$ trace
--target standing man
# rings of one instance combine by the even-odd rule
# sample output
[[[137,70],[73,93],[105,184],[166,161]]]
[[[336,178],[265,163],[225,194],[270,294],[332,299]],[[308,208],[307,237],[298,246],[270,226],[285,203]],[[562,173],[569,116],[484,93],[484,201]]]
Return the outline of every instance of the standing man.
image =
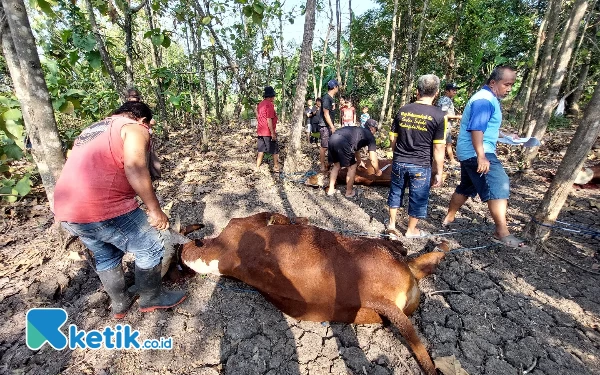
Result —
[[[264,88],[263,99],[258,105],[256,110],[257,118],[257,133],[258,137],[257,144],[258,153],[256,163],[256,170],[258,170],[262,162],[263,158],[265,152],[273,155],[273,171],[278,174],[280,170],[278,157],[279,151],[277,140],[276,127],[278,119],[274,106],[275,91],[270,85]]]
[[[447,129],[446,142],[446,151],[448,155],[451,164],[457,164],[453,151],[452,146],[452,138],[451,133],[454,126],[454,122],[460,120],[463,116],[456,115],[454,106],[453,101],[453,97],[457,94],[458,86],[454,83],[447,83],[445,89],[445,94],[438,100],[437,105],[442,111],[446,112],[447,117],[449,125]]]
[[[348,168],[346,179],[346,191],[345,196],[350,199],[356,195],[356,190],[353,188],[357,165],[357,159],[360,163],[361,158],[359,150],[367,145],[369,153],[369,157],[378,177],[382,174],[378,166],[378,158],[376,152],[376,142],[374,135],[378,128],[378,123],[371,119],[366,122],[366,128],[351,126],[341,128],[332,135],[329,141],[329,162],[334,164],[330,174],[330,181],[327,195],[331,196],[335,194],[335,184],[340,169],[344,167]]]
[[[53,210],[56,218],[67,231],[78,237],[94,255],[97,272],[106,291],[111,299],[113,316],[117,319],[123,318],[135,300],[134,294],[129,292],[126,287],[121,263],[125,252],[135,253],[135,280],[140,298],[139,303],[141,313],[176,306],[186,298],[185,293],[162,289],[161,271],[164,246],[159,230],[166,230],[169,225],[167,216],[161,209],[152,185],[147,163],[150,139],[149,129],[153,114],[146,104],[138,101],[131,101],[125,103],[109,117],[86,128],[76,140],[70,157],[67,161],[56,184],[54,205]],[[140,197],[147,208],[147,214],[138,207],[135,195]]]
[[[525,246],[525,242],[509,233],[506,221],[507,202],[509,195],[509,179],[495,153],[502,120],[500,101],[509,94],[516,79],[516,73],[513,68],[506,66],[495,67],[483,88],[472,96],[468,102],[461,121],[457,144],[457,156],[461,165],[461,180],[452,196],[443,225],[447,225],[455,220],[456,213],[469,197],[479,196],[482,201],[487,203],[496,227],[492,240],[507,246],[515,248]]]
[[[325,162],[325,154],[328,148],[329,138],[335,131],[334,98],[339,89],[339,84],[334,78],[327,83],[328,92],[323,95],[321,102],[321,109],[320,114],[322,121],[319,129],[321,141],[320,156],[321,172],[325,172],[329,169],[329,165]]]
[[[392,176],[388,199],[389,213],[389,224],[386,233],[400,237],[400,233],[395,227],[397,210],[402,204],[405,185],[409,188],[408,225],[405,234],[406,238],[426,238],[431,234],[416,228],[418,221],[427,217],[427,210],[430,191],[430,186],[437,187],[441,186],[443,169],[446,121],[444,112],[434,106],[433,102],[439,91],[440,80],[437,76],[430,74],[419,77],[417,84],[417,101],[401,107],[393,122],[390,134],[390,140],[394,148]],[[433,156],[434,163],[433,168],[431,161]]]

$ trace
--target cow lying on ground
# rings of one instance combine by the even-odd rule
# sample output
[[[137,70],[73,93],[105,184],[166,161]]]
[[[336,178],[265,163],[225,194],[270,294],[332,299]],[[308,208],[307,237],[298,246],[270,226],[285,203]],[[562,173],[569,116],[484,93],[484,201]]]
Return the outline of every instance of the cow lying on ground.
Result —
[[[217,238],[191,241],[182,246],[181,261],[197,273],[229,276],[240,280],[256,288],[269,301],[286,314],[300,320],[329,321],[361,324],[382,322],[381,316],[387,317],[399,330],[408,343],[426,374],[435,375],[436,371],[431,359],[407,316],[413,313],[419,305],[420,291],[417,284],[420,279],[432,273],[446,253],[440,252],[428,253],[406,261],[396,259],[393,254],[407,255],[405,249],[399,242],[376,239],[352,238],[309,225],[304,220],[294,226],[286,216],[265,212],[248,217],[232,219]]]
[[[587,168],[583,168],[578,174],[574,183],[579,185],[594,184],[600,184],[600,164]]]
[[[376,176],[374,172],[375,172],[370,160],[367,159],[363,161],[364,166],[358,166],[356,172],[354,183],[358,185],[377,186],[390,186],[391,176],[391,166],[392,160],[386,159],[379,159],[379,166],[382,170],[382,176]],[[328,185],[329,172],[322,173],[307,178],[306,184],[312,186],[318,186],[322,187]],[[339,172],[337,179],[337,184],[346,184],[347,169],[343,167]]]

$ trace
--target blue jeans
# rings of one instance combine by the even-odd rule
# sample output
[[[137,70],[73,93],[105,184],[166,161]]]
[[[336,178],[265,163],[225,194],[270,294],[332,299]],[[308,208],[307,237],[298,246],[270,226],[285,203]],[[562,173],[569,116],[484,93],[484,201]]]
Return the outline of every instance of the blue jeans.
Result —
[[[456,188],[456,193],[473,198],[478,194],[480,198],[483,202],[487,202],[488,200],[509,199],[509,178],[502,165],[495,154],[489,153],[484,154],[490,163],[490,168],[488,174],[482,174],[477,172],[477,157],[470,158],[460,162],[461,166],[461,179],[460,183]]]
[[[125,252],[134,253],[136,266],[142,269],[148,269],[152,268],[160,263],[164,253],[163,240],[158,230],[149,225],[147,215],[138,208],[128,213],[105,221],[84,224],[80,223],[61,222],[62,226],[73,235],[78,236],[87,248],[94,254],[97,271],[103,271],[110,270],[120,265]]]
[[[412,217],[422,219],[427,217],[427,213],[428,201],[430,193],[431,168],[407,163],[393,162],[390,189],[387,203],[390,208],[401,208],[404,195],[404,190],[408,185],[409,191],[409,199],[408,214]]]

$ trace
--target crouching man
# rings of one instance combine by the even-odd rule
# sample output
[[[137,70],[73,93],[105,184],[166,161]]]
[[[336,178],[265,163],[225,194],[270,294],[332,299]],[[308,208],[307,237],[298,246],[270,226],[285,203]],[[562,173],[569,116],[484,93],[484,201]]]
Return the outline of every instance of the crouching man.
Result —
[[[54,215],[66,230],[78,237],[95,256],[96,270],[112,302],[112,313],[116,319],[123,318],[135,300],[135,295],[126,289],[121,261],[126,251],[135,254],[135,277],[141,313],[173,307],[186,299],[185,293],[163,290],[161,283],[161,265],[164,252],[163,241],[159,232],[168,228],[168,217],[161,209],[152,185],[147,163],[150,141],[150,124],[153,114],[147,104],[132,101],[125,103],[109,117],[91,125],[83,131],[75,141],[71,156],[66,162],[56,186],[54,196]],[[140,209],[135,198],[137,194],[148,208],[148,215]]]
[[[376,142],[374,135],[378,129],[378,125],[376,121],[370,119],[365,122],[365,128],[351,126],[342,128],[338,130],[330,137],[328,147],[329,163],[333,163],[333,167],[330,173],[330,184],[327,194],[331,195],[335,194],[335,184],[339,171],[343,166],[348,168],[346,180],[346,191],[345,196],[349,198],[356,196],[356,190],[353,188],[357,165],[357,159],[360,163],[360,154],[359,150],[367,145],[369,153],[369,158],[377,176],[381,176],[382,173],[378,166],[378,158],[376,152]]]

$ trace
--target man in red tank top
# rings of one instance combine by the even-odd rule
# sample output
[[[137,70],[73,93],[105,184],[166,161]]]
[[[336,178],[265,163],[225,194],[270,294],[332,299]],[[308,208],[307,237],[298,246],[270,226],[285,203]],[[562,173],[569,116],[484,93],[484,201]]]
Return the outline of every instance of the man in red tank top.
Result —
[[[165,290],[161,284],[161,265],[164,252],[163,240],[158,230],[168,229],[168,218],[161,208],[153,188],[147,163],[150,140],[150,125],[152,113],[149,107],[142,102],[131,101],[124,104],[109,117],[91,125],[82,132],[75,142],[72,152],[63,169],[55,188],[54,215],[66,230],[78,237],[94,255],[97,272],[105,289],[111,298],[113,316],[118,319],[123,318],[135,300],[135,295],[126,289],[121,261],[125,252],[132,252],[135,256],[135,275],[137,288],[140,298],[140,311],[147,312],[175,306],[186,298],[185,293]],[[148,210],[147,214],[138,207],[135,195],[141,198]]]
[[[276,129],[278,118],[274,106],[274,100],[276,95],[275,91],[270,85],[264,88],[263,100],[258,105],[256,109],[257,123],[257,152],[256,168],[258,171],[263,159],[264,153],[270,153],[273,157],[273,171],[279,174],[280,170],[278,157],[279,149],[277,142],[277,136]]]

